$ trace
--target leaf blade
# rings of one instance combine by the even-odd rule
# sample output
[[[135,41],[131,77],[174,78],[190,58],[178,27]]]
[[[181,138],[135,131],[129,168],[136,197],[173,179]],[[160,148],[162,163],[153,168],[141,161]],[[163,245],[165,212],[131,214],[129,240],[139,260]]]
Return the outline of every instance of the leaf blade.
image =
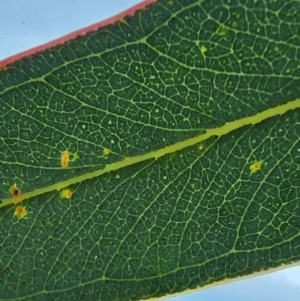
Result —
[[[141,161],[128,161],[123,168],[74,184],[71,200],[62,200],[57,191],[48,191],[25,202],[28,213],[25,219],[11,222],[13,208],[2,208],[1,231],[4,238],[1,258],[8,276],[2,280],[4,284],[0,294],[4,298],[74,297],[98,298],[102,295],[109,300],[136,299],[166,294],[294,261],[299,259],[299,110],[299,77],[296,63],[281,66],[273,54],[283,53],[292,59],[300,44],[296,37],[291,40],[299,18],[296,2],[271,4],[263,1],[257,4],[269,8],[223,6],[221,0],[216,7],[207,1],[161,1],[150,9],[120,23],[18,63],[0,74],[0,98],[5,112],[1,138],[6,151],[1,153],[2,171],[7,179],[24,183],[20,191],[30,191],[53,184],[52,190],[71,185],[68,180],[92,172],[101,173],[104,166],[112,166],[126,157],[140,158]],[[258,26],[254,21],[247,24],[244,12],[250,17],[277,12],[276,19],[262,18],[273,25],[280,19],[285,24],[291,23],[286,36],[281,37],[269,31],[256,32]],[[261,111],[264,121],[249,125],[243,121],[231,131],[218,132],[231,122],[253,116]],[[78,155],[67,170],[62,170],[60,163],[61,152],[66,150]],[[99,45],[105,40],[98,53],[90,53],[93,36]],[[186,147],[172,149],[173,154],[165,154],[166,145],[180,145],[181,140]],[[187,139],[195,136],[204,143],[197,147]],[[1,199],[13,184],[7,182],[1,189]],[[254,174],[250,168],[256,162],[265,162]],[[275,110],[286,105],[294,105],[284,113]],[[275,108],[274,115],[266,113],[270,107]],[[49,62],[50,68],[42,69],[44,62]],[[202,139],[222,136],[210,142]],[[224,22],[226,30],[218,28]],[[141,17],[149,22],[141,23]],[[229,19],[222,19],[228,13]]]

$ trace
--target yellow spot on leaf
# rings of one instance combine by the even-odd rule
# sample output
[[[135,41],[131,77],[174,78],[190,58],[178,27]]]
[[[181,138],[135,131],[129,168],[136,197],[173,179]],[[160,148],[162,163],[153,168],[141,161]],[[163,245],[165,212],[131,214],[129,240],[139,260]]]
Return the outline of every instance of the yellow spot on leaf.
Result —
[[[16,217],[20,219],[23,218],[27,215],[27,211],[25,207],[23,206],[17,206],[14,213],[14,216],[18,216]]]
[[[62,151],[61,160],[61,166],[64,168],[68,167],[70,163],[70,162],[74,162],[75,160],[79,158],[79,157],[76,152],[74,155],[72,154],[67,150],[63,152]]]
[[[225,26],[220,26],[218,29],[217,33],[221,36],[226,36],[228,32],[228,28],[224,27]]]
[[[251,174],[256,172],[262,168],[264,163],[262,160],[261,161],[257,161],[253,163],[250,167]]]
[[[70,199],[72,196],[73,192],[69,189],[63,189],[60,193],[60,197],[66,199]]]
[[[207,49],[203,44],[200,48],[201,53],[204,54],[206,52],[207,52],[208,49]]]
[[[111,152],[111,150],[107,148],[104,148],[103,150],[103,154],[106,156],[110,154]]]
[[[9,191],[11,194],[13,198],[14,198],[18,197],[21,193],[21,190],[17,187],[16,182],[14,185],[10,187]]]
[[[65,168],[69,166],[70,158],[70,153],[68,151],[64,151],[61,156],[61,165],[64,169]]]

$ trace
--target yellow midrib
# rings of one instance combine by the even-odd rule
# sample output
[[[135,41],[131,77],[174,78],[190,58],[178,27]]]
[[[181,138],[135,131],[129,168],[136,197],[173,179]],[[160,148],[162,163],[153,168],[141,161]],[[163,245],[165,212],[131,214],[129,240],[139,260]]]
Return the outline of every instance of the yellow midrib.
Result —
[[[4,200],[0,203],[0,208],[10,204],[14,204],[33,197],[49,192],[57,190],[58,191],[71,185],[99,176],[108,172],[113,171],[150,159],[157,159],[167,154],[172,153],[201,142],[213,136],[222,136],[232,131],[247,125],[260,123],[261,121],[274,116],[283,114],[290,110],[300,108],[300,99],[296,99],[283,105],[268,109],[253,116],[242,118],[238,120],[227,123],[217,128],[207,130],[205,133],[197,136],[174,144],[161,149],[138,156],[125,158],[124,160],[107,165],[105,168],[63,181],[50,186],[45,187],[29,192],[22,194],[18,197]]]

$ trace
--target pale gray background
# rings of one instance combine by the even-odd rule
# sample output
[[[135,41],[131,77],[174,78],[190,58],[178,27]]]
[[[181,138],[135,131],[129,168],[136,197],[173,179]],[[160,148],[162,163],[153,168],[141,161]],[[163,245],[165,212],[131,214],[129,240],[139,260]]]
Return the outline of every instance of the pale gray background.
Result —
[[[0,0],[0,60],[12,55],[54,39],[73,31],[92,24],[118,13],[127,8],[141,1],[138,0],[88,0],[84,1],[58,0],[47,1],[43,0]],[[300,266],[271,274],[216,287],[181,297],[173,298],[170,300],[177,301],[190,301],[199,300],[212,301],[216,300],[221,301],[300,301]]]

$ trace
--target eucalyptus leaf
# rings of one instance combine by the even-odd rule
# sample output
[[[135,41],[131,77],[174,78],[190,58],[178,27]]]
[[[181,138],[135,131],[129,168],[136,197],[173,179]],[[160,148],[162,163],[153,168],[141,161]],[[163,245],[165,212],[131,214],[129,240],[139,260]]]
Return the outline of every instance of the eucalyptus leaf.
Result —
[[[2,182],[0,189],[1,238],[0,253],[0,300],[135,300],[166,295],[300,261],[300,2],[296,0],[261,1],[231,0],[161,0],[117,22],[15,62],[0,70],[0,171]]]

